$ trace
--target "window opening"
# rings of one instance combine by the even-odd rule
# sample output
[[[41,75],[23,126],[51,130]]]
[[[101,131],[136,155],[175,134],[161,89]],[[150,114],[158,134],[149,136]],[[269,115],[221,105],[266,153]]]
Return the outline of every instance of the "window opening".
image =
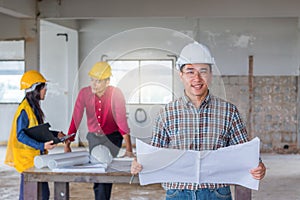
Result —
[[[171,59],[160,59],[158,60],[152,59],[150,60],[120,60],[108,61],[112,67],[112,71],[113,75],[111,79],[111,85],[119,87],[122,91],[126,99],[127,104],[165,104],[173,99],[173,71],[174,61]]]
[[[19,103],[24,97],[24,91],[20,90],[20,80],[25,70],[24,40],[15,40],[11,41],[0,41],[0,103]]]

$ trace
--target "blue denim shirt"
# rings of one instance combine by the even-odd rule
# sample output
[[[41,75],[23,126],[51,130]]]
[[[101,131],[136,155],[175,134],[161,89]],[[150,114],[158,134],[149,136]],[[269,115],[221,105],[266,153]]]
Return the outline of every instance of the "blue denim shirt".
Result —
[[[44,150],[44,143],[40,142],[37,141],[33,139],[26,135],[24,129],[28,128],[29,124],[29,121],[27,113],[26,114],[25,110],[22,110],[17,120],[17,137],[18,141],[29,146],[33,148],[38,149],[42,152],[40,153],[43,154]],[[57,137],[58,133],[57,131],[51,131],[53,135]]]

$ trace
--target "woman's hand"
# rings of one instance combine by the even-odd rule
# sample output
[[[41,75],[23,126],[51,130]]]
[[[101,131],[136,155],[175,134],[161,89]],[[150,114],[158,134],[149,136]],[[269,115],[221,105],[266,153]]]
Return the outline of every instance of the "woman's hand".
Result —
[[[61,131],[60,131],[57,136],[59,139],[65,137],[63,136],[67,136]]]
[[[49,150],[50,150],[56,147],[57,145],[53,143],[52,139],[51,141],[49,141],[45,143],[44,144],[44,149]]]

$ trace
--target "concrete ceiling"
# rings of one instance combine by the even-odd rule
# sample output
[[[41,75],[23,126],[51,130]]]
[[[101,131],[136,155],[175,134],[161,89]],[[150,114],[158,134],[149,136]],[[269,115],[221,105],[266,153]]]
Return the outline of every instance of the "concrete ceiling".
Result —
[[[41,18],[48,19],[83,19],[109,17],[300,17],[300,0],[235,0],[184,0],[154,0],[150,1],[132,0],[91,0],[87,1],[77,0],[0,0],[0,12],[7,15],[18,18],[35,18],[37,15]]]
[[[36,14],[36,0],[0,0],[0,13],[13,17],[18,18],[35,18]]]

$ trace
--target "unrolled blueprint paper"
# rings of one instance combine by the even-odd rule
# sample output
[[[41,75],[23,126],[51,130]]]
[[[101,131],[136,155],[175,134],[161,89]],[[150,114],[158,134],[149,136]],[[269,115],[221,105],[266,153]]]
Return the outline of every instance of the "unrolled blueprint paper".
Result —
[[[123,158],[114,158],[112,162],[112,164],[111,162],[109,166],[113,171],[126,172],[130,172],[131,165],[134,158],[130,158],[127,157]]]
[[[257,190],[260,182],[251,177],[249,170],[258,167],[259,155],[259,139],[255,138],[249,142],[219,149],[214,151],[204,151],[180,150],[159,148],[148,145],[138,140],[136,141],[137,151],[137,161],[142,164],[143,168],[139,175],[140,184],[143,185],[154,183],[171,182],[205,183],[219,183],[238,184],[248,188]]]
[[[199,182],[199,176],[196,172],[200,170],[200,161],[199,152],[195,151],[185,151],[173,149],[167,149],[155,147],[148,145],[137,139],[136,143],[137,155],[137,161],[143,165],[143,170],[139,174],[140,185],[144,185],[154,183],[167,182],[171,180],[177,182]],[[191,160],[193,163],[191,164]]]
[[[107,168],[107,164],[103,163],[98,163],[96,164],[88,164],[76,166],[70,166],[59,168],[52,169],[53,172],[72,172],[89,173],[105,173]]]
[[[48,166],[48,162],[51,160],[67,158],[71,158],[81,156],[89,156],[89,152],[87,151],[77,151],[73,152],[63,153],[51,154],[35,156],[34,160],[34,164],[36,168],[40,169]]]
[[[201,158],[200,177],[200,183],[221,183],[236,184],[241,185],[248,188],[258,190],[259,185],[259,181],[253,178],[251,174],[250,175],[250,170],[256,168],[259,163],[259,146],[260,142],[257,137],[249,142],[218,149],[219,150],[211,151],[207,155]]]

